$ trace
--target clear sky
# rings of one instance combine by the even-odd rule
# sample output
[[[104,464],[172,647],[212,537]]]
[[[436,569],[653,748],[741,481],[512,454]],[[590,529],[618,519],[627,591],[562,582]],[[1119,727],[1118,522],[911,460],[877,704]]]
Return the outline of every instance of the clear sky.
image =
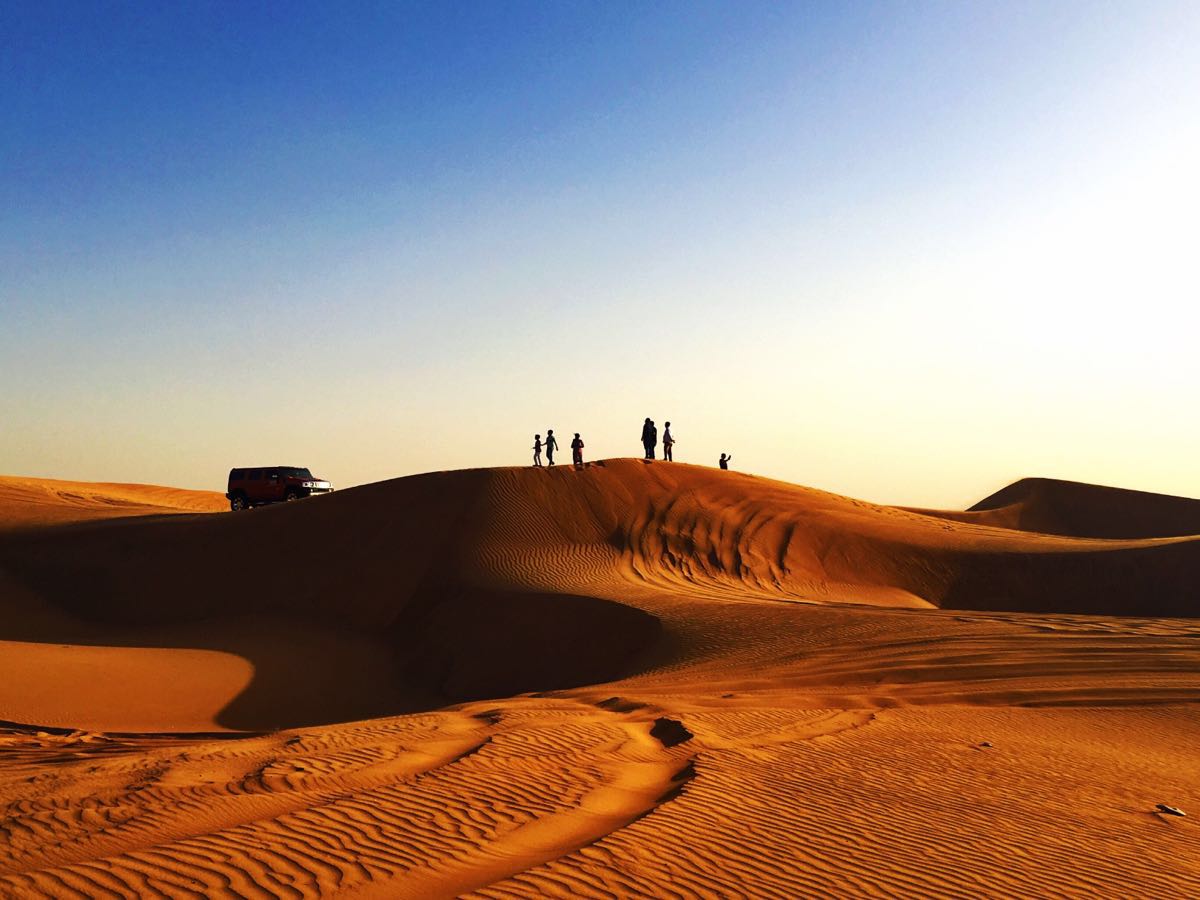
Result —
[[[712,465],[727,450],[736,468],[884,502],[961,507],[1026,474],[1200,496],[1200,52],[1200,3],[491,3],[480,3],[6,3],[0,6],[0,473],[220,488],[231,465],[302,464],[343,486],[432,469],[526,463],[534,432],[583,433],[589,457],[638,455],[642,418],[673,421],[678,459]]]

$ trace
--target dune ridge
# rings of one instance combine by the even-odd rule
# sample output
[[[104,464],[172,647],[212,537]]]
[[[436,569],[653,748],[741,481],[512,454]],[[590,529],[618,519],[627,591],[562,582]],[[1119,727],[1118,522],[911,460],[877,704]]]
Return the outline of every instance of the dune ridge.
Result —
[[[1200,836],[1193,821],[1156,814],[1155,803],[1200,807],[1200,621],[1192,588],[1200,563],[1187,500],[1085,487],[1016,486],[963,513],[892,508],[761,478],[685,465],[606,459],[583,470],[482,469],[402,478],[294,504],[216,516],[178,506],[171,514],[49,524],[29,515],[0,532],[0,715],[13,724],[0,729],[0,896],[614,896],[667,892],[686,897],[921,894],[1185,896],[1200,892]],[[1095,511],[1097,521],[1073,521],[1064,508]]]
[[[1200,535],[1200,500],[1054,479],[1026,478],[1013,483],[972,506],[965,512],[943,511],[925,511],[932,515],[954,520],[1058,535],[1109,539],[1190,536]]]
[[[104,619],[175,621],[218,614],[235,605],[244,612],[278,610],[336,615],[355,625],[387,625],[423,590],[459,583],[473,586],[562,589],[564,579],[581,586],[622,584],[705,592],[709,595],[923,607],[1000,609],[1130,615],[1191,615],[1198,611],[1188,584],[1200,551],[1200,537],[1170,535],[1108,541],[1033,533],[926,515],[745,475],[680,464],[649,466],[628,459],[599,463],[585,471],[505,469],[434,473],[341,491],[316,503],[264,508],[242,516],[176,516],[167,522],[100,522],[43,532],[17,532],[0,540],[0,562],[9,574],[80,616]],[[86,567],[105,570],[85,594],[72,588]],[[313,546],[312,556],[298,559],[290,548]],[[157,603],[158,592],[170,588],[173,604]],[[258,557],[244,558],[241,547],[256,545]]]

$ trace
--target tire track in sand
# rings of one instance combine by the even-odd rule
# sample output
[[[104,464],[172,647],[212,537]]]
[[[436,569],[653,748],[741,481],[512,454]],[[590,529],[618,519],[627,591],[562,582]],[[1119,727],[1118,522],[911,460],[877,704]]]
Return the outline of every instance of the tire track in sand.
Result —
[[[171,758],[116,760],[108,781],[126,786],[106,795],[97,791],[68,811],[54,785],[20,782],[0,787],[11,825],[0,895],[71,897],[313,897],[336,893],[390,897],[453,896],[511,876],[600,839],[634,821],[674,795],[692,772],[688,730],[644,709],[619,713],[567,700],[506,700],[500,709],[471,708],[419,718],[423,727],[405,727],[407,717],[361,723],[362,729],[277,735],[271,748],[250,738],[236,770],[226,770],[206,794],[194,788],[199,769],[208,765],[201,744]],[[93,760],[82,760],[58,787],[70,793],[97,789]],[[412,738],[440,743],[438,758],[427,752],[424,766],[414,766]]]
[[[608,743],[596,749],[603,754],[604,779],[580,797],[570,808],[530,821],[486,845],[454,866],[411,873],[396,882],[370,884],[352,892],[353,897],[457,897],[549,862],[602,839],[649,814],[661,804],[675,798],[695,773],[693,752],[686,745],[694,737],[680,721],[662,716],[652,719],[652,713],[634,704],[630,710],[615,712],[622,720],[605,726],[611,733]],[[559,710],[553,718],[525,721],[525,727],[561,727],[562,714]],[[605,707],[586,707],[580,718],[592,718]]]

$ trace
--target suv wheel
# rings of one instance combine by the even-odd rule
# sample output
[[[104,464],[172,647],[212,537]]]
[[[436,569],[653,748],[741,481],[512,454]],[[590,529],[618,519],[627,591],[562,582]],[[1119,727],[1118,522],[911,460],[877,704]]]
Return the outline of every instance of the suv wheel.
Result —
[[[230,506],[232,511],[241,511],[249,508],[246,498],[239,494],[230,499]]]
[[[288,489],[285,495],[285,501],[289,502],[294,501],[300,499],[300,495],[298,491],[294,489]]]

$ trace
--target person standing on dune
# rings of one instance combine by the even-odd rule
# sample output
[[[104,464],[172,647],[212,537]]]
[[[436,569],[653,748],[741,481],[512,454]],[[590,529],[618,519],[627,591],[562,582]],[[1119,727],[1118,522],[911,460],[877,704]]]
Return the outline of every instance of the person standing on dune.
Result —
[[[724,470],[728,470],[728,462],[732,459],[731,455],[727,455],[726,453],[722,453],[719,461],[719,465],[720,469]]]
[[[583,453],[584,443],[581,438],[579,433],[575,433],[571,446],[573,453],[573,464],[577,470],[584,468]]]
[[[675,441],[670,431],[671,424],[668,420],[665,424],[662,444],[665,461],[673,461],[673,445]]]
[[[547,454],[548,466],[552,467],[555,465],[554,460],[554,452],[558,447],[554,434],[552,429],[548,429],[546,438],[544,445]]]
[[[657,429],[652,420],[648,416],[645,420],[642,431],[642,441],[645,451],[645,459],[655,459],[655,448],[658,442],[657,437]]]
[[[532,448],[534,452],[533,463],[534,467],[540,467],[543,465],[541,459],[542,447],[542,443],[540,434],[535,434],[535,443]]]

